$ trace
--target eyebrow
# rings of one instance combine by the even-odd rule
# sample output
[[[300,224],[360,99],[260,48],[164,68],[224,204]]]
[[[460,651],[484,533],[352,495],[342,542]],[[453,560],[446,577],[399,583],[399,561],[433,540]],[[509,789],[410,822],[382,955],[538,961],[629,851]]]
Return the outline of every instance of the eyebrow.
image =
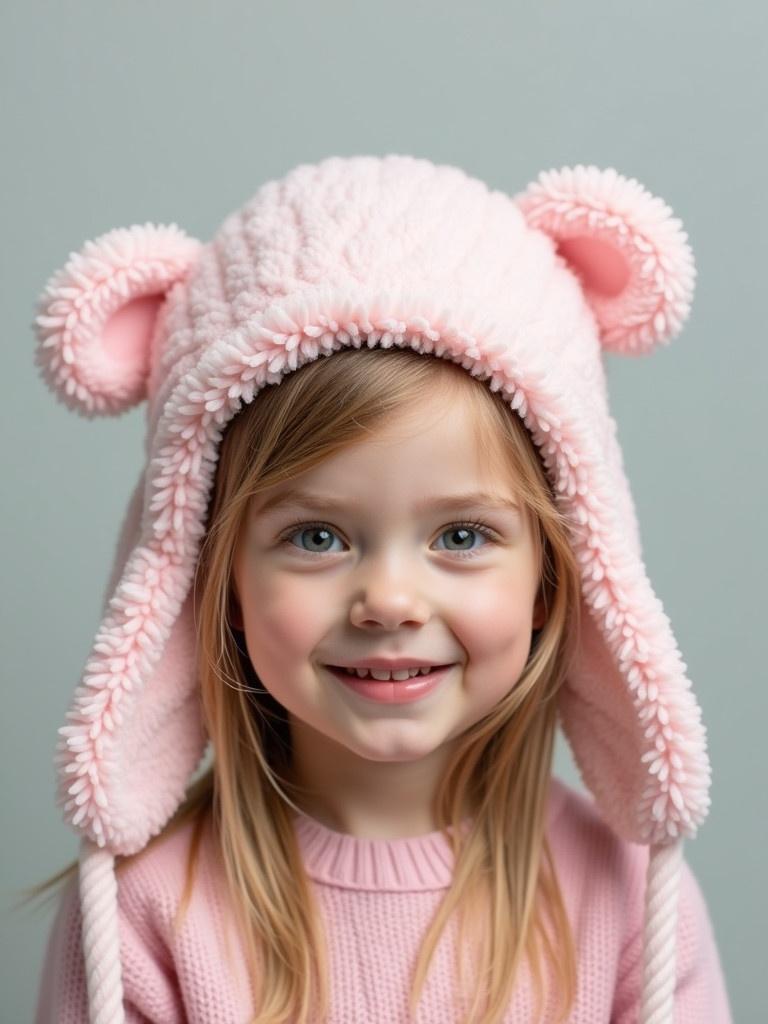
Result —
[[[418,513],[431,509],[438,511],[471,506],[480,509],[520,512],[520,506],[504,496],[477,492],[466,492],[440,497],[425,497],[414,506],[414,511]],[[261,515],[290,505],[308,508],[326,509],[332,512],[341,512],[345,510],[358,511],[356,503],[299,489],[293,488],[267,499],[257,510],[257,514]]]

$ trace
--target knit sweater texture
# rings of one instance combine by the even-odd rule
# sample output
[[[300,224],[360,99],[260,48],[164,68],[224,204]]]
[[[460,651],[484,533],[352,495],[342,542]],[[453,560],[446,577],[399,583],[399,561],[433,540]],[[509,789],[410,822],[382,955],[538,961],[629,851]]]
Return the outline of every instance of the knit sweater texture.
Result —
[[[321,910],[328,944],[331,1000],[328,1024],[397,1024],[408,1021],[409,973],[428,926],[452,878],[450,842],[439,832],[398,839],[361,838],[335,831],[303,813],[294,822],[305,866]],[[186,861],[192,826],[186,825],[146,850],[118,872],[119,924],[126,1024],[248,1024],[253,1019],[252,994],[224,896],[224,875],[212,835],[204,829],[191,903],[180,932],[174,936],[173,919],[184,886]],[[637,1024],[642,983],[642,940],[647,847],[622,840],[603,822],[592,799],[552,776],[546,828],[575,940],[578,964],[577,996],[568,1024]],[[696,877],[684,861],[678,905],[675,1024],[733,1024],[726,987],[708,909]],[[88,1005],[76,879],[65,887],[48,939],[40,980],[35,1024],[88,1024]],[[454,944],[457,932],[453,919],[439,943],[419,1006],[416,1024],[450,1024],[461,1021],[454,995]],[[525,964],[503,1021],[533,1021],[534,990]]]

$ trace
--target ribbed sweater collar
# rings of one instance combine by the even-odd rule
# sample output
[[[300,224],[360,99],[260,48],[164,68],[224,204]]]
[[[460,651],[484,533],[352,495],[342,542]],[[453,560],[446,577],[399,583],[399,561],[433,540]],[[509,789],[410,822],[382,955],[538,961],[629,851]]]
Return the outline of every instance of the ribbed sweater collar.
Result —
[[[424,891],[448,888],[452,879],[453,863],[450,841],[440,830],[416,836],[391,839],[381,838],[364,838],[336,831],[303,812],[299,812],[293,820],[306,871],[311,878],[323,884],[349,889],[387,891]],[[547,825],[548,829],[560,810],[565,793],[561,784],[553,776],[547,808]],[[471,817],[463,820],[465,828],[471,823]]]

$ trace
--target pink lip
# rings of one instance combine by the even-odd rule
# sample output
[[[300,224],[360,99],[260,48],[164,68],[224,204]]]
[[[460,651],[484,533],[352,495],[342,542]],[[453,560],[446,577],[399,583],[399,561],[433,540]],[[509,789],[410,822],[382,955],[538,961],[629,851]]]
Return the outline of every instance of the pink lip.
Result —
[[[347,687],[363,697],[376,703],[391,704],[407,703],[421,699],[434,691],[454,665],[446,665],[428,674],[401,681],[380,681],[353,677],[332,667],[328,666],[330,672]]]

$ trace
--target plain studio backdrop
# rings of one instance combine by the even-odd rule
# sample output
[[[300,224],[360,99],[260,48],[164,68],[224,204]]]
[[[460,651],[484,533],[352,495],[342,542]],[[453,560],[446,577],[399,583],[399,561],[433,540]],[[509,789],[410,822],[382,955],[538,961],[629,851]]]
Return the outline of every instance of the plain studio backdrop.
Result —
[[[55,805],[52,756],[58,730],[91,649],[122,515],[142,461],[144,405],[117,419],[84,420],[55,400],[33,368],[33,304],[48,278],[85,240],[133,223],[174,223],[203,241],[265,181],[330,155],[406,153],[456,165],[513,195],[546,169],[581,163],[612,167],[666,201],[687,230],[699,271],[692,312],[679,338],[645,358],[608,357],[611,402],[637,507],[648,574],[669,618],[705,719],[713,776],[710,816],[684,851],[708,902],[736,1021],[763,1020],[766,816],[764,756],[767,702],[765,665],[765,429],[766,123],[768,14],[764,3],[628,2],[299,2],[88,2],[4,3],[0,21],[2,92],[2,288],[6,363],[2,418],[3,499],[2,862],[2,1022],[31,1021],[52,904],[13,910],[20,889],[57,871],[76,856],[78,841]],[[559,734],[555,770],[567,783],[584,790],[566,743]]]

